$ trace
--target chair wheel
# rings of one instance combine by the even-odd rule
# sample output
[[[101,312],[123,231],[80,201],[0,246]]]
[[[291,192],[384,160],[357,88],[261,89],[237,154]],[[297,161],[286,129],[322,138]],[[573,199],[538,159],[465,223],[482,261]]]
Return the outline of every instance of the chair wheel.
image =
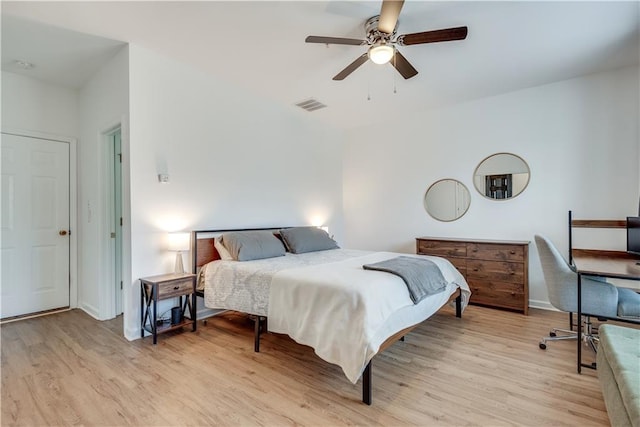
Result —
[[[551,332],[548,334],[552,337],[556,337],[557,334],[555,332]]]
[[[546,350],[547,347],[546,344],[541,342],[540,344],[539,342],[539,348],[543,350]]]

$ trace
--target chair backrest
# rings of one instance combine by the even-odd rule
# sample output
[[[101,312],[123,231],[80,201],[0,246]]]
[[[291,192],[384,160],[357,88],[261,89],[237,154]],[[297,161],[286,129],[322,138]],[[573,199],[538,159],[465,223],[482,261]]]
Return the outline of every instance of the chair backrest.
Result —
[[[546,283],[550,303],[556,308],[563,311],[574,311],[577,299],[577,274],[570,267],[554,245],[545,237],[538,235],[534,235],[535,240],[543,271],[544,278]]]

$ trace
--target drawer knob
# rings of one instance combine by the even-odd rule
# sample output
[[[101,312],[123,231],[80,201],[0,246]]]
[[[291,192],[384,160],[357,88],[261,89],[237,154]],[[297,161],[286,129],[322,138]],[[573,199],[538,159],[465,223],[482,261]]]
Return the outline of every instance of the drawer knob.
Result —
[[[510,251],[510,254],[514,254],[517,252],[514,251]]]
[[[478,268],[474,268],[473,271],[477,272],[478,270]]]
[[[179,290],[179,286],[174,286],[174,290]]]

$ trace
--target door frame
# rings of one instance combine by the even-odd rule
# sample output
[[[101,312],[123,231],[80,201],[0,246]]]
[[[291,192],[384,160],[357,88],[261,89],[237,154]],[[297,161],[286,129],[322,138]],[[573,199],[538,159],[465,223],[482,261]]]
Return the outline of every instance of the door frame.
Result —
[[[77,189],[77,139],[75,138],[40,132],[13,128],[1,128],[0,133],[5,134],[44,140],[61,142],[69,144],[69,228],[71,232],[69,236],[69,304],[70,309],[77,308],[78,302],[78,236],[79,232],[77,220],[78,216]]]

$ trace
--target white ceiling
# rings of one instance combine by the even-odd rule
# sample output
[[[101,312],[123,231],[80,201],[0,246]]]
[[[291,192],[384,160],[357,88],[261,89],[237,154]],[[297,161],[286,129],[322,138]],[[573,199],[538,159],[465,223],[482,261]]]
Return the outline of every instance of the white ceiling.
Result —
[[[469,32],[467,40],[403,47],[399,49],[420,73],[406,82],[389,64],[380,66],[368,62],[343,81],[333,81],[332,77],[365,51],[365,47],[307,44],[303,41],[307,35],[362,38],[364,20],[379,13],[380,2],[296,1],[96,2],[16,2],[2,1],[2,63],[4,69],[71,86],[81,86],[92,72],[119,48],[119,41],[137,44],[190,64],[221,79],[233,82],[249,91],[271,99],[339,128],[349,128],[408,115],[425,109],[443,106],[638,63],[640,44],[640,3],[636,1],[570,2],[470,1],[406,1],[400,16],[398,33],[402,34],[467,25]],[[296,108],[293,104],[312,97],[329,106],[311,113]],[[24,59],[38,65],[32,71],[21,71],[9,68],[13,59]]]
[[[2,18],[2,70],[21,74],[65,86],[75,88],[81,87],[99,70],[101,66],[117,53],[126,43],[67,30],[11,16],[3,13]],[[15,61],[25,61],[34,65],[33,69],[24,70]]]

